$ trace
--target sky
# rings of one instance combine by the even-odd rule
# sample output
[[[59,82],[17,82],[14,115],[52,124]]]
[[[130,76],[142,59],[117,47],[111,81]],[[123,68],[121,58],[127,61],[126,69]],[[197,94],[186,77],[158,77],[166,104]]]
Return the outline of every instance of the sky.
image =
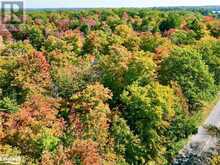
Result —
[[[220,5],[220,0],[23,0],[25,3],[25,8],[88,8],[109,7],[149,7],[168,6],[195,6],[216,5]],[[0,2],[3,1],[5,0],[0,0]]]

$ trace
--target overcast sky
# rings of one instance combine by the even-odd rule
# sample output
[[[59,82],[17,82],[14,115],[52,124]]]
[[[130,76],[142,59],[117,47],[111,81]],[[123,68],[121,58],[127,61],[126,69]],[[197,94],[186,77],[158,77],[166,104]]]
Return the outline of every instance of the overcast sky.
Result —
[[[194,6],[215,5],[220,5],[220,0],[24,0],[26,8],[79,8],[100,7],[149,7],[168,6]],[[0,0],[0,1],[4,1],[5,0]],[[11,0],[7,0],[5,1],[9,1]]]

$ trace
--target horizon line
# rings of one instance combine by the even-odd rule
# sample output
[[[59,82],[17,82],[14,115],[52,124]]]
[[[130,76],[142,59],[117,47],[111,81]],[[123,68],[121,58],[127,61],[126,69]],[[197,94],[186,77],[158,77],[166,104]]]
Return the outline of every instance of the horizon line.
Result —
[[[33,7],[23,8],[26,9],[118,9],[122,8],[120,9],[127,8],[135,8],[139,9],[150,8],[179,8],[183,7],[190,8],[200,8],[215,7],[220,7],[220,5],[194,5],[190,6],[184,5],[180,6],[179,5],[175,6],[153,6],[137,7],[130,7],[132,6],[125,7],[127,6],[123,7],[105,7],[107,6],[99,7],[37,7],[37,8],[35,7],[31,8]]]

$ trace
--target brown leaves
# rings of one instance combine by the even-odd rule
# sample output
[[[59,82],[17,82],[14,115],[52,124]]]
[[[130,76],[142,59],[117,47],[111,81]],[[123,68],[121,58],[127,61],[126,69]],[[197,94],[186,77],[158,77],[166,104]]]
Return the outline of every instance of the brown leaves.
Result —
[[[20,111],[10,116],[10,118],[8,122],[6,122],[6,125],[10,128],[9,132],[10,132],[15,129],[17,130],[15,131],[21,131],[25,128],[30,129],[33,127],[37,126],[41,126],[47,127],[51,129],[54,135],[59,136],[62,134],[63,123],[62,120],[58,119],[57,116],[58,111],[56,110],[56,106],[58,105],[56,100],[52,99],[47,99],[39,95],[38,96],[34,96],[30,98],[30,100],[24,103]]]
[[[102,160],[101,156],[98,151],[98,147],[97,143],[96,143],[91,140],[82,140],[76,139],[74,143],[74,144],[67,148],[64,148],[62,145],[58,146],[58,149],[55,155],[52,155],[50,152],[46,151],[42,154],[41,163],[39,164],[44,165],[75,165],[75,160],[78,158],[80,158],[80,163],[81,161],[82,165],[102,165]]]
[[[58,110],[57,112],[58,101],[54,99],[46,98],[37,94],[36,96],[32,96],[29,100],[24,103],[19,111],[8,116],[3,126],[4,127],[5,135],[4,140],[14,145],[19,147],[24,153],[38,155],[41,149],[39,145],[37,148],[38,141],[46,136],[49,137],[60,137],[63,133],[64,123],[62,119],[57,116]]]
[[[70,151],[70,154],[73,155],[79,155],[81,159],[83,165],[102,165],[101,156],[99,155],[97,147],[98,145],[91,140],[76,140]]]
[[[0,142],[2,138],[3,139],[5,136],[3,125],[3,113],[0,113]]]
[[[32,92],[36,92],[38,93],[50,88],[51,86],[51,80],[49,71],[50,67],[50,66],[46,60],[46,59],[43,53],[41,52],[35,52],[35,53],[22,56],[17,60],[17,67],[12,74],[15,78],[14,82],[12,83],[16,86],[22,87],[24,89],[28,89],[32,91]]]

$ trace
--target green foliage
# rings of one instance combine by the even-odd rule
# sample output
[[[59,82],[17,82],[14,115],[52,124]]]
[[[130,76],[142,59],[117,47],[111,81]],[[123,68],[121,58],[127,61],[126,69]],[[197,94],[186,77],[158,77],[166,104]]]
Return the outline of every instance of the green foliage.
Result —
[[[189,32],[185,31],[181,30],[183,31],[177,31],[173,33],[172,32],[171,39],[171,40],[174,44],[178,45],[185,44],[183,45],[192,44],[195,42],[195,34],[193,32]]]
[[[208,66],[209,67],[209,71],[214,74],[215,81],[217,85],[220,85],[220,53],[219,55],[220,47],[220,41],[215,39],[209,38],[207,39],[201,40],[201,41],[197,43],[196,48],[200,54],[201,54],[202,58]]]
[[[160,73],[159,77],[161,82],[164,84],[168,84],[172,81],[176,81],[180,85],[183,90],[184,95],[186,96],[189,102],[193,109],[201,105],[203,101],[207,101],[211,99],[215,94],[216,87],[215,87],[213,75],[209,72],[208,67],[202,59],[198,52],[192,49],[188,48],[176,48],[176,49],[172,51],[171,55],[167,58],[164,61],[161,65]]]
[[[32,46],[38,50],[40,50],[44,42],[44,36],[42,30],[35,26],[31,26],[30,28],[29,26],[27,30],[28,38],[30,41],[32,45]]]
[[[91,31],[88,35],[85,42],[84,46],[84,50],[85,52],[90,54],[97,55],[101,53],[104,53],[105,52],[107,48],[106,48],[108,44],[108,35],[103,31]]]
[[[121,19],[120,18],[119,16],[114,14],[115,15],[112,15],[108,16],[106,20],[107,24],[112,28],[110,29],[115,29],[115,27],[119,25],[124,23],[125,22]]]
[[[7,98],[7,97],[13,100],[16,100],[16,102],[23,102],[23,101],[26,96],[26,91],[24,90],[19,86],[17,86],[13,84],[14,78],[13,73],[16,68],[17,64],[17,62],[16,57],[12,56],[9,56],[5,57],[1,57],[0,60],[0,89],[1,93],[0,96],[4,98],[4,97]]]
[[[141,44],[140,46],[142,50],[147,51],[154,52],[156,49],[157,48],[162,45],[162,44],[165,40],[162,38],[161,37],[161,36],[157,34],[155,35],[153,35],[149,33],[146,33],[142,35],[141,38]]]
[[[176,110],[176,114],[171,123],[169,128],[167,129],[166,133],[166,137],[168,137],[167,148],[166,156],[168,160],[168,162],[172,161],[173,157],[175,157],[178,153],[184,146],[186,143],[187,137],[188,137],[192,134],[198,133],[197,132],[197,126],[198,120],[199,115],[196,115],[192,116],[188,113],[183,111],[185,110],[181,108],[177,108]]]
[[[3,50],[2,49],[1,56],[21,56],[27,54],[33,53],[34,51],[34,49],[31,44],[25,43],[18,41],[20,42],[18,42],[11,44],[7,45]]]
[[[19,108],[16,102],[16,100],[13,100],[7,97],[6,97],[1,100],[0,101],[0,111],[9,112],[14,112],[18,111]]]
[[[164,134],[166,130],[169,126],[169,122],[175,114],[175,97],[172,89],[168,88],[170,87],[163,86],[157,83],[154,83],[143,87],[136,84],[131,85],[125,90],[121,96],[122,102],[126,105],[126,109],[124,113],[125,116],[128,121],[130,127],[136,134],[140,136],[141,141],[142,141],[146,148],[146,155],[147,161],[151,161],[158,162],[164,161],[160,157],[165,151],[165,146],[163,146],[165,139],[161,138]]]
[[[162,31],[163,32],[168,30],[172,28],[178,28],[180,26],[181,20],[180,16],[179,16],[174,13],[169,13],[166,19],[160,22],[159,28],[161,32]]]
[[[113,46],[110,51],[110,55],[107,55],[101,59],[99,64],[100,70],[102,70],[103,75],[102,76],[102,80],[103,84],[110,88],[113,92],[117,98],[125,87],[135,81],[138,81],[139,83],[146,84],[151,80],[153,79],[155,74],[154,74],[156,66],[152,59],[151,55],[143,52],[133,52],[132,54],[128,52],[126,48],[122,47]]]
[[[123,45],[130,51],[136,51],[140,50],[140,46],[141,40],[137,35],[133,33],[134,34],[130,35],[124,42]]]
[[[142,143],[141,145],[141,142],[139,138],[133,134],[133,133],[130,129],[125,120],[116,115],[114,117],[112,122],[111,133],[114,138],[115,142],[114,146],[116,153],[123,157],[125,157],[126,161],[130,164],[137,164],[144,163],[145,156],[146,152],[146,149]]]
[[[16,65],[16,60],[12,57],[5,57],[7,58],[1,57],[0,64],[1,68],[0,66],[0,84],[1,88],[5,89],[6,88],[11,85],[10,84],[10,83],[13,79],[13,78],[10,74],[15,67]]]
[[[49,53],[48,52],[47,58],[51,66],[51,76],[53,83],[53,93],[55,96],[59,96],[65,98],[70,98],[75,92],[79,91],[84,88],[87,84],[88,83],[93,81],[94,77],[96,77],[91,64],[89,60],[86,58],[77,58],[74,53],[66,52],[63,53],[58,51],[54,51]]]
[[[193,30],[196,35],[196,39],[198,39],[198,40],[202,38],[203,37],[205,33],[203,24],[197,19],[195,18],[196,19],[191,19],[187,21],[187,27],[192,30]]]
[[[101,76],[103,84],[111,89],[116,96],[120,96],[119,95],[123,88],[125,84],[125,82],[124,75],[127,70],[129,62],[132,56],[130,52],[128,52],[128,50],[122,46],[115,45],[114,47],[113,45],[110,49],[109,55],[104,56],[100,61],[98,64],[98,66],[102,74]]]
[[[61,39],[54,36],[49,36],[45,42],[44,49],[48,52],[54,51],[58,50],[62,52],[69,51],[73,50],[72,49],[71,45],[68,45],[67,42]]]
[[[43,151],[47,151],[46,150],[50,151],[54,151],[58,145],[58,144],[60,141],[60,139],[54,136],[51,136],[49,133],[48,135],[46,129],[45,132],[40,138],[36,140],[36,145],[41,148],[38,148]]]
[[[152,56],[151,54],[147,54],[142,52],[136,52],[135,51],[134,56],[128,65],[128,68],[124,76],[124,77],[126,81],[126,85],[128,85],[135,81],[139,82],[141,84],[146,84],[150,82],[155,76],[156,65],[153,60],[151,56]]]
[[[209,24],[208,23],[208,27],[212,36],[216,37],[220,37],[220,24],[219,19],[218,21],[214,21]]]

